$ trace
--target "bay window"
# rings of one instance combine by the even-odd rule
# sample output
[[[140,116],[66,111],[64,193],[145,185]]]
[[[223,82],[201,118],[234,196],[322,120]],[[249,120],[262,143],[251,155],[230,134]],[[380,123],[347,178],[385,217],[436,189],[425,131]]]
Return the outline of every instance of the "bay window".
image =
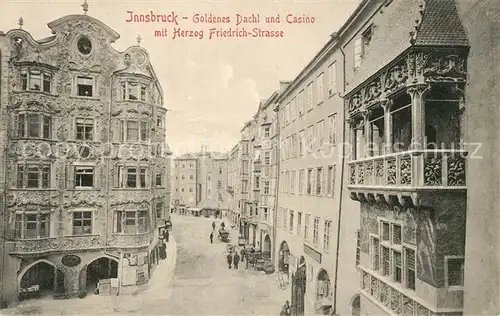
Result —
[[[50,212],[31,212],[27,211],[29,212],[17,213],[15,214],[15,218],[14,235],[15,239],[35,239],[46,238],[50,237]]]
[[[49,93],[52,91],[52,74],[48,72],[37,69],[31,69],[27,68],[21,70],[21,89],[25,91],[41,91]]]
[[[115,225],[114,232],[119,233],[131,235],[145,233],[150,231],[150,223],[149,212],[146,210],[138,210],[136,211],[128,210],[126,211],[116,211],[114,215],[115,215]]]
[[[122,99],[125,100],[135,100],[146,101],[147,99],[147,85],[134,81],[123,81],[121,82],[122,94]]]
[[[38,113],[32,113],[29,112],[25,113],[20,113],[15,117],[16,123],[15,122],[16,133],[15,133],[17,137],[51,139],[52,133],[52,118],[50,115]]]
[[[122,188],[146,188],[147,178],[147,167],[125,166],[118,166],[117,173],[117,177],[115,183],[115,187]]]
[[[16,183],[16,188],[51,188],[51,165],[48,163],[29,163],[25,164],[17,164]]]
[[[148,139],[148,121],[126,120],[121,120],[119,126],[120,124],[120,129],[119,133],[120,137],[120,141],[137,142],[146,142]]]

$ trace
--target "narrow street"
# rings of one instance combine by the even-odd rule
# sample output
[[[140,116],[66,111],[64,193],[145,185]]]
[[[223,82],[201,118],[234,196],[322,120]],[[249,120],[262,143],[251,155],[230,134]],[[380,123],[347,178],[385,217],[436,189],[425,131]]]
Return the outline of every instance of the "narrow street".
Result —
[[[149,289],[136,295],[102,296],[90,295],[83,299],[55,300],[50,297],[23,301],[16,307],[2,310],[0,315],[99,315],[122,314],[163,315],[278,315],[284,301],[289,299],[289,290],[279,290],[276,283],[276,274],[267,275],[263,272],[259,272],[245,269],[244,264],[240,264],[239,270],[228,269],[225,256],[226,244],[217,240],[217,231],[221,220],[216,221],[218,226],[214,235],[214,243],[210,244],[209,236],[211,231],[213,219],[208,219],[173,215],[173,234],[175,241],[170,246],[177,244],[175,268],[166,260],[155,270]],[[232,231],[231,242],[237,242],[237,233]]]

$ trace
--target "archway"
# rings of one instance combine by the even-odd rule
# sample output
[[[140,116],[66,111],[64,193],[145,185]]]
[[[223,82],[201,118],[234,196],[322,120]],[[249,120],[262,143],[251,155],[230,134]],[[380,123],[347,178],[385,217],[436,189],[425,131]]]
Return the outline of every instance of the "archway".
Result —
[[[360,301],[360,295],[358,294],[356,294],[351,301],[351,305],[350,307],[351,313],[349,313],[353,316],[360,316],[361,314],[360,308],[361,310]]]
[[[27,298],[52,295],[64,292],[64,274],[51,262],[44,259],[40,259],[25,267],[20,273],[18,279],[18,283],[19,299],[22,300]]]
[[[290,252],[288,245],[286,241],[282,241],[279,252],[278,270],[288,275],[289,275]]]
[[[85,290],[87,293],[95,291],[100,280],[109,279],[118,277],[118,260],[108,257],[99,257],[84,267],[80,276],[81,278],[81,290]],[[84,272],[84,279],[82,273]]]
[[[332,296],[331,282],[328,274],[325,269],[320,269],[317,276],[316,297],[317,306],[316,310],[317,314],[329,315],[331,311],[333,299]]]
[[[264,239],[263,246],[263,253],[269,253],[269,255],[270,255],[272,243],[271,245],[271,239],[269,235],[267,234],[266,234]]]

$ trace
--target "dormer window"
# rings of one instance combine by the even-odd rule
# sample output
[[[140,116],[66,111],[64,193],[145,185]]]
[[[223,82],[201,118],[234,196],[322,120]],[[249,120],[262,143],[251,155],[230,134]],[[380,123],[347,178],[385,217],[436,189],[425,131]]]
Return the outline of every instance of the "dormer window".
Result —
[[[123,100],[137,100],[144,101],[144,103],[147,99],[147,85],[138,83],[139,82],[131,81],[125,81],[121,83],[122,91],[122,96]]]
[[[21,86],[22,90],[27,91],[41,91],[51,93],[52,78],[52,74],[36,69],[23,69],[21,72]]]
[[[93,96],[94,84],[94,78],[85,76],[78,76],[77,79],[77,94],[78,96],[91,97]]]

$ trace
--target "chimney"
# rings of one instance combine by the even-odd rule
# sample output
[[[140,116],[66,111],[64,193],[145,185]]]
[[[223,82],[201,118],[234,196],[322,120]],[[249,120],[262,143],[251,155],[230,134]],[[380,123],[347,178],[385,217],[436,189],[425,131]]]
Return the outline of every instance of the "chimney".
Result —
[[[289,85],[290,85],[291,81],[281,81],[279,82],[280,84],[280,91],[278,92],[283,93],[286,89]]]

